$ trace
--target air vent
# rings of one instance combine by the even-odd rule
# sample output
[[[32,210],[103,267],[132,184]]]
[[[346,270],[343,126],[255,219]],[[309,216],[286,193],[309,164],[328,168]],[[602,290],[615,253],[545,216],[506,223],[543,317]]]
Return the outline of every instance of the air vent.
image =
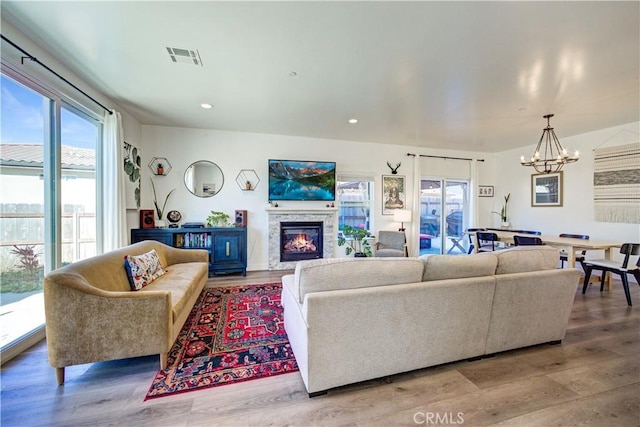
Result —
[[[195,65],[203,66],[199,53],[197,49],[188,49],[165,47],[171,59],[175,63],[185,63]]]

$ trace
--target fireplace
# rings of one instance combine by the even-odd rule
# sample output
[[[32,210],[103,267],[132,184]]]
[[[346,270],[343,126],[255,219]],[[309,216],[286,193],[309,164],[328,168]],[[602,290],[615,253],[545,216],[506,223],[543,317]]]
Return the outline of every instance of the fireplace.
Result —
[[[307,221],[303,222],[280,222],[280,262],[294,261],[323,258],[323,221],[316,222]]]

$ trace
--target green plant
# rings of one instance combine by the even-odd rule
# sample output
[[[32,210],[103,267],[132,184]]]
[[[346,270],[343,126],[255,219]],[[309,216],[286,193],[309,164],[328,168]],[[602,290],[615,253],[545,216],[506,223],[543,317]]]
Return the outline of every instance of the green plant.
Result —
[[[206,223],[208,227],[212,227],[218,225],[227,225],[230,217],[225,213],[217,211],[211,211],[211,213],[206,219]]]
[[[39,261],[38,259],[39,253],[35,251],[35,246],[31,245],[25,245],[24,247],[20,247],[13,245],[14,249],[10,251],[11,253],[19,256],[20,268],[29,274],[35,276],[39,267]]]
[[[494,211],[491,212],[494,213],[498,215],[500,215],[502,223],[503,222],[504,223],[508,222],[507,209],[510,196],[510,193],[503,197],[505,201],[503,206],[500,212]]]
[[[342,235],[339,236],[338,241],[338,246],[348,245],[345,249],[345,254],[349,255],[353,252],[356,254],[363,254],[366,256],[371,256],[372,252],[370,242],[366,238],[371,238],[375,237],[367,230],[363,228],[345,225],[342,231]]]
[[[167,195],[161,209],[159,204],[158,204],[155,186],[153,182],[153,180],[151,180],[155,208],[158,215],[158,220],[162,220],[164,211],[168,200],[170,196],[175,190],[176,189],[172,189]]]

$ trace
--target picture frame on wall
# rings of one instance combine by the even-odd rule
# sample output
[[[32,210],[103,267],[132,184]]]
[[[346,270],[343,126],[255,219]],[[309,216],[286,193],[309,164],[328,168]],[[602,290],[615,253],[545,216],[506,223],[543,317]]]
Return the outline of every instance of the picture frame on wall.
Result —
[[[533,174],[531,177],[531,207],[561,207],[563,203],[563,172],[561,171],[556,173],[540,174]]]
[[[478,193],[479,197],[494,197],[494,186],[491,186],[479,185],[478,189]]]
[[[405,209],[406,203],[405,178],[404,176],[396,175],[383,175],[382,178],[382,215],[392,215],[394,210],[401,209]]]

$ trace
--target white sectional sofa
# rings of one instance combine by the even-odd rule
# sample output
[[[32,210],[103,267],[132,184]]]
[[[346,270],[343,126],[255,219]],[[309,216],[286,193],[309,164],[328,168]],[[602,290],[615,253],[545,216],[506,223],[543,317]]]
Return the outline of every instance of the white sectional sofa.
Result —
[[[467,359],[542,343],[559,343],[564,337],[580,274],[577,269],[557,269],[558,250],[548,247],[524,246],[501,251],[463,256],[435,255],[422,258],[392,258],[324,259],[298,262],[294,274],[283,277],[283,299],[285,327],[309,396],[321,394],[335,387],[459,360]]]

